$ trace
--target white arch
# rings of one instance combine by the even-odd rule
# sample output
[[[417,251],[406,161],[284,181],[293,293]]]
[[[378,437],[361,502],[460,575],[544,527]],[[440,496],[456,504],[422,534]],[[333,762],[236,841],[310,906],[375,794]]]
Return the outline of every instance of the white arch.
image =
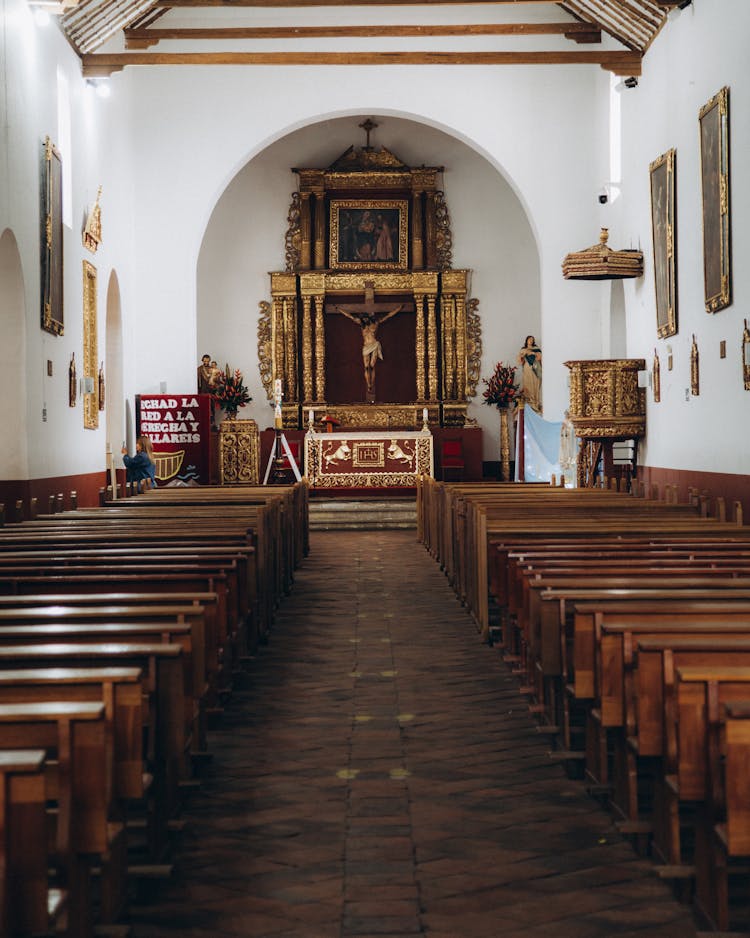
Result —
[[[124,407],[124,379],[122,314],[119,281],[116,272],[113,268],[108,281],[106,299],[104,368],[106,380],[105,410],[106,420],[106,436],[107,448],[118,460],[121,446],[126,437],[126,429]]]
[[[0,438],[4,441],[0,450],[0,476],[4,481],[28,479],[28,452],[26,432],[27,420],[26,323],[23,274],[21,260],[15,236],[11,230],[6,228],[0,236],[0,320],[3,324],[3,340],[0,344],[0,400],[4,401],[0,413]],[[42,382],[46,379],[41,374],[38,379]]]
[[[210,200],[206,202],[203,218],[198,220],[195,230],[196,242],[193,246],[193,256],[196,263],[211,216],[219,200],[231,182],[248,163],[275,143],[295,132],[331,120],[365,116],[361,110],[342,109],[337,111],[322,112],[287,124],[259,141],[236,160],[227,173],[219,180]],[[512,189],[524,211],[534,238],[538,256],[541,253],[539,230],[528,200],[514,178],[496,158],[469,136],[442,122],[418,113],[386,107],[378,110],[376,115],[371,111],[367,113],[375,116],[390,117],[425,125],[441,132],[461,142],[486,160]]]

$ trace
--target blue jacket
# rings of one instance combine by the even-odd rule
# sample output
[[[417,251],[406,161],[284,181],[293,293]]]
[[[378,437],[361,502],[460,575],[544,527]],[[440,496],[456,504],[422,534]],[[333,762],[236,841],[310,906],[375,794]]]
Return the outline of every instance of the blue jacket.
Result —
[[[140,481],[148,477],[155,486],[155,465],[149,458],[146,452],[141,451],[132,456],[127,455],[123,455],[123,461],[127,469],[126,478],[129,482],[136,481]]]

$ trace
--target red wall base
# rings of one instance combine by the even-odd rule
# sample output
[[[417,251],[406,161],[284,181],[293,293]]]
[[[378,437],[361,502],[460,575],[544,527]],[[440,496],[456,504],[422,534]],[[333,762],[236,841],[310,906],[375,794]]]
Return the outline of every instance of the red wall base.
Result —
[[[709,499],[709,514],[716,515],[715,500],[720,497],[724,497],[728,519],[734,519],[734,504],[737,500],[742,504],[743,514],[746,521],[750,520],[750,475],[704,472],[643,466],[638,466],[637,478],[646,485],[650,495],[654,485],[658,488],[658,497],[664,498],[665,485],[677,486],[677,499],[681,504],[688,501],[689,489],[697,490],[698,494],[707,495]]]
[[[70,509],[70,493],[74,490],[77,494],[77,503],[79,507],[90,507],[99,505],[99,490],[107,484],[105,471],[101,472],[45,479],[0,481],[0,503],[4,504],[7,518],[14,517],[16,502],[20,500],[24,505],[24,517],[29,518],[28,510],[31,498],[36,498],[39,512],[45,514],[48,510],[50,496],[63,495],[63,504],[65,511]]]

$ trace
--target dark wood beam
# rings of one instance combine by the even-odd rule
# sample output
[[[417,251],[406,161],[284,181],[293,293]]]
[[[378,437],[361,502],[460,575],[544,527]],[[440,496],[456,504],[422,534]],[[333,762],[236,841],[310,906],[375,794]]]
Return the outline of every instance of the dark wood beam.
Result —
[[[550,52],[365,52],[272,52],[267,53],[245,52],[146,53],[142,52],[86,54],[82,56],[83,75],[90,78],[105,77],[128,66],[220,65],[334,66],[437,65],[598,65],[619,75],[636,76],[641,75],[641,57],[638,53],[626,51],[571,51]]]
[[[157,0],[155,6],[178,7],[224,7],[228,8],[249,7],[291,8],[293,7],[308,8],[324,6],[328,7],[375,6],[429,6],[462,5],[472,4],[477,5],[488,5],[528,3],[543,4],[557,4],[559,0]]]
[[[125,28],[124,33],[127,49],[144,49],[161,41],[180,40],[206,40],[332,38],[371,38],[455,36],[465,37],[505,35],[515,36],[538,35],[562,35],[566,38],[579,43],[597,43],[601,41],[601,31],[594,26],[584,23],[545,23],[424,25],[312,26],[200,28],[190,27],[156,28]]]

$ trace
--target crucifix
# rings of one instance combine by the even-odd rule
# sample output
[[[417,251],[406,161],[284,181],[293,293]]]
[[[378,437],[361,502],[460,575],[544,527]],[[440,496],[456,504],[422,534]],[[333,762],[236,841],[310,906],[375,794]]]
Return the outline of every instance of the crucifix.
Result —
[[[374,282],[365,280],[365,302],[336,305],[330,306],[326,311],[339,313],[361,327],[363,344],[362,351],[367,398],[370,403],[375,402],[375,370],[378,359],[383,360],[382,348],[377,336],[377,330],[382,323],[396,315],[404,308],[404,303],[394,307],[388,303],[376,302],[374,298]]]
[[[368,117],[364,122],[358,125],[362,129],[366,132],[366,141],[365,150],[370,150],[370,135],[371,131],[380,126]]]

